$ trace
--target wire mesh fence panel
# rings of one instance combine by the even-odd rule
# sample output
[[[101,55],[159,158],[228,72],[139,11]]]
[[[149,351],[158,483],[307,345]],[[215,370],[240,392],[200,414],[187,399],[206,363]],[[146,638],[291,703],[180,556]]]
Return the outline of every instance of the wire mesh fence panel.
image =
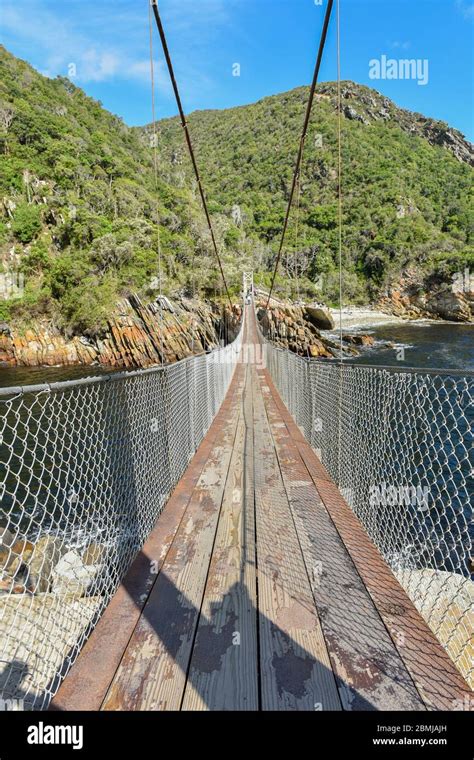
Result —
[[[213,352],[159,368],[45,386],[0,390],[0,704],[7,709],[45,709],[153,526],[156,519],[206,433],[228,389],[241,347],[241,335],[232,344]]]
[[[332,363],[306,359],[266,343],[267,366],[286,404],[347,501],[418,609],[469,683],[473,686],[473,579],[472,522],[473,480],[472,455],[474,407],[473,373],[399,370]],[[296,386],[307,389],[301,394]]]

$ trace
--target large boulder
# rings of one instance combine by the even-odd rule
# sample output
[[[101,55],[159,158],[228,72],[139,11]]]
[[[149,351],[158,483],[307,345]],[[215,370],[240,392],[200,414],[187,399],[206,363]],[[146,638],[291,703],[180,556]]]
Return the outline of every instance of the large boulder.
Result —
[[[52,575],[52,589],[53,593],[62,594],[72,594],[78,596],[84,596],[91,588],[99,570],[98,566],[92,565],[85,565],[83,560],[77,551],[71,549],[63,556],[53,570]]]
[[[335,326],[334,320],[330,312],[322,306],[305,306],[304,313],[306,319],[317,328],[323,330],[333,330]]]
[[[27,564],[31,557],[33,550],[33,544],[26,539],[22,538],[16,538],[5,525],[0,528],[0,593],[23,593],[26,589],[26,580],[28,575]]]
[[[104,560],[106,550],[104,545],[96,542],[92,542],[87,546],[82,555],[82,560],[85,566],[93,565],[102,564]]]
[[[426,307],[427,311],[431,312],[445,320],[460,322],[469,322],[473,319],[468,299],[464,295],[448,291],[441,291],[430,296],[427,300]]]
[[[343,335],[343,341],[351,345],[362,346],[372,346],[374,343],[374,337],[367,335]]]
[[[309,355],[313,358],[323,357],[331,359],[332,355],[320,340],[312,343],[309,347]]]
[[[36,593],[40,593],[49,591],[52,580],[52,571],[59,561],[64,551],[63,543],[59,538],[49,535],[44,535],[37,540],[28,563],[28,586],[30,590]]]

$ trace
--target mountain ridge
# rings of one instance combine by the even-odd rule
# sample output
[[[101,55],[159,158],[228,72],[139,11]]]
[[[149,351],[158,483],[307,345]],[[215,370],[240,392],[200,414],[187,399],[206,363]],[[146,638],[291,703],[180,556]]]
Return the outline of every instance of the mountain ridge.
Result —
[[[0,257],[3,279],[13,276],[25,283],[0,300],[0,320],[18,326],[46,322],[68,335],[97,336],[108,329],[109,316],[116,313],[122,300],[137,294],[146,303],[156,299],[160,278],[167,296],[219,297],[221,288],[207,229],[176,116],[158,122],[158,182],[155,188],[149,126],[129,127],[65,78],[48,79],[0,47],[0,199]],[[468,196],[472,183],[472,147],[455,128],[400,108],[372,88],[343,81],[343,160],[345,301],[355,303],[374,301],[386,294],[407,269],[419,268],[420,289],[445,282],[472,263],[472,224]],[[242,268],[253,268],[261,285],[267,285],[280,238],[308,89],[304,86],[231,109],[196,111],[187,116],[228,280],[235,296],[239,293]],[[318,88],[303,164],[298,236],[296,232],[297,211],[293,208],[277,291],[286,296],[335,302],[337,298],[337,139],[334,83],[322,83]],[[161,278],[159,270],[158,226],[161,239]]]
[[[352,88],[378,98],[388,106],[392,106],[398,115],[405,115],[409,121],[416,122],[420,125],[420,135],[426,138],[430,144],[445,147],[452,152],[460,160],[474,166],[474,144],[458,129],[449,125],[444,120],[433,117],[426,116],[419,112],[399,106],[393,101],[375,88],[364,85],[351,80],[342,80],[341,85],[343,102]],[[264,96],[256,101],[241,105],[223,108],[216,108],[196,109],[188,114],[189,118],[202,114],[225,114],[232,111],[244,110],[249,107],[263,104],[273,99],[299,92],[309,92],[309,85],[299,85],[287,91]],[[325,81],[318,84],[315,99],[316,105],[319,98],[331,92],[335,104],[337,83],[330,81]],[[163,124],[176,121],[179,117],[173,116],[157,120],[157,124]],[[144,125],[134,125],[131,129],[147,131],[151,129],[151,122]],[[458,155],[454,152],[457,143],[461,149]],[[342,112],[346,118],[351,118],[350,114]],[[361,114],[356,114],[352,118],[357,118]],[[421,128],[421,124],[425,127],[424,132]]]

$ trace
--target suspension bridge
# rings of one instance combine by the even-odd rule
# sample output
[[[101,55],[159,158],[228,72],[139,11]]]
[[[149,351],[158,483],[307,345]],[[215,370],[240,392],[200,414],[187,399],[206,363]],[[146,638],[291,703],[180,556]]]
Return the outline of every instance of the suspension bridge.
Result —
[[[259,326],[253,297],[245,299],[240,333],[234,342],[211,353],[155,368],[74,381],[0,390],[1,491],[2,495],[0,627],[0,697],[6,705],[55,710],[191,710],[286,711],[466,710],[472,708],[472,601],[469,473],[470,426],[473,414],[473,375],[468,373],[364,367],[305,359],[275,347]],[[157,6],[151,4],[161,37],[226,293],[230,298]],[[428,488],[429,502],[391,498],[407,486]],[[315,86],[333,3],[328,3],[315,72]],[[291,194],[298,186],[309,104]],[[259,305],[269,307],[291,206],[291,199],[268,300]],[[251,273],[244,274],[244,295],[254,292]],[[374,499],[373,488],[385,489]]]

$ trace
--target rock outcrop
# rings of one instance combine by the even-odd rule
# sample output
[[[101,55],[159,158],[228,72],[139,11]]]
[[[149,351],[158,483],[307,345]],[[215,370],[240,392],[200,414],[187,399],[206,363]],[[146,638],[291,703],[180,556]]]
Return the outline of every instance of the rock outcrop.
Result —
[[[44,535],[38,539],[34,545],[32,555],[28,563],[28,572],[27,585],[28,589],[36,593],[42,593],[50,590],[52,575],[54,569],[59,562],[64,552],[62,541],[57,537],[50,535]]]
[[[430,318],[465,323],[471,323],[474,319],[474,292],[467,286],[458,289],[453,283],[445,281],[425,281],[416,270],[410,269],[405,272],[403,276],[386,291],[376,305],[380,310],[406,319]]]
[[[91,339],[81,336],[67,337],[57,329],[48,325],[40,325],[23,331],[12,326],[0,324],[0,363],[13,366],[103,365],[118,368],[148,367],[164,362],[174,362],[191,355],[214,349],[219,345],[221,338],[231,339],[236,334],[241,314],[240,307],[235,307],[232,315],[229,309],[223,310],[214,304],[184,299],[171,305],[167,298],[144,305],[136,295],[119,303],[116,316],[110,318],[104,335]]]
[[[266,309],[264,300],[257,305],[257,317],[264,335],[277,345],[286,348],[299,355],[310,357],[332,358],[336,355],[338,347],[333,342],[322,336],[320,331],[312,322],[307,313],[307,308],[287,304]]]
[[[358,334],[356,335],[346,335],[343,337],[343,341],[351,345],[360,346],[373,346],[375,341],[373,337],[369,335],[364,335]]]
[[[417,135],[427,140],[431,145],[443,147],[448,150],[461,162],[474,166],[474,152],[472,144],[466,140],[462,133],[445,123],[399,107],[383,95],[375,90],[353,82],[346,81],[341,83],[341,93],[343,105],[343,114],[346,119],[358,121],[365,126],[378,122],[393,122],[405,132],[411,135]],[[337,109],[337,91],[334,83],[323,83],[319,87],[320,98],[326,96]]]
[[[310,305],[304,307],[304,316],[312,325],[321,330],[333,330],[335,326],[333,318],[329,310],[322,306],[314,306]]]
[[[48,534],[41,534],[35,539],[31,541],[23,537],[14,536],[8,527],[0,527],[0,594],[26,594],[30,596],[49,594],[73,596],[77,598],[94,595],[98,592],[96,581],[100,578],[100,572],[107,562],[107,551],[105,546],[93,541],[82,553],[71,547],[59,536]]]

